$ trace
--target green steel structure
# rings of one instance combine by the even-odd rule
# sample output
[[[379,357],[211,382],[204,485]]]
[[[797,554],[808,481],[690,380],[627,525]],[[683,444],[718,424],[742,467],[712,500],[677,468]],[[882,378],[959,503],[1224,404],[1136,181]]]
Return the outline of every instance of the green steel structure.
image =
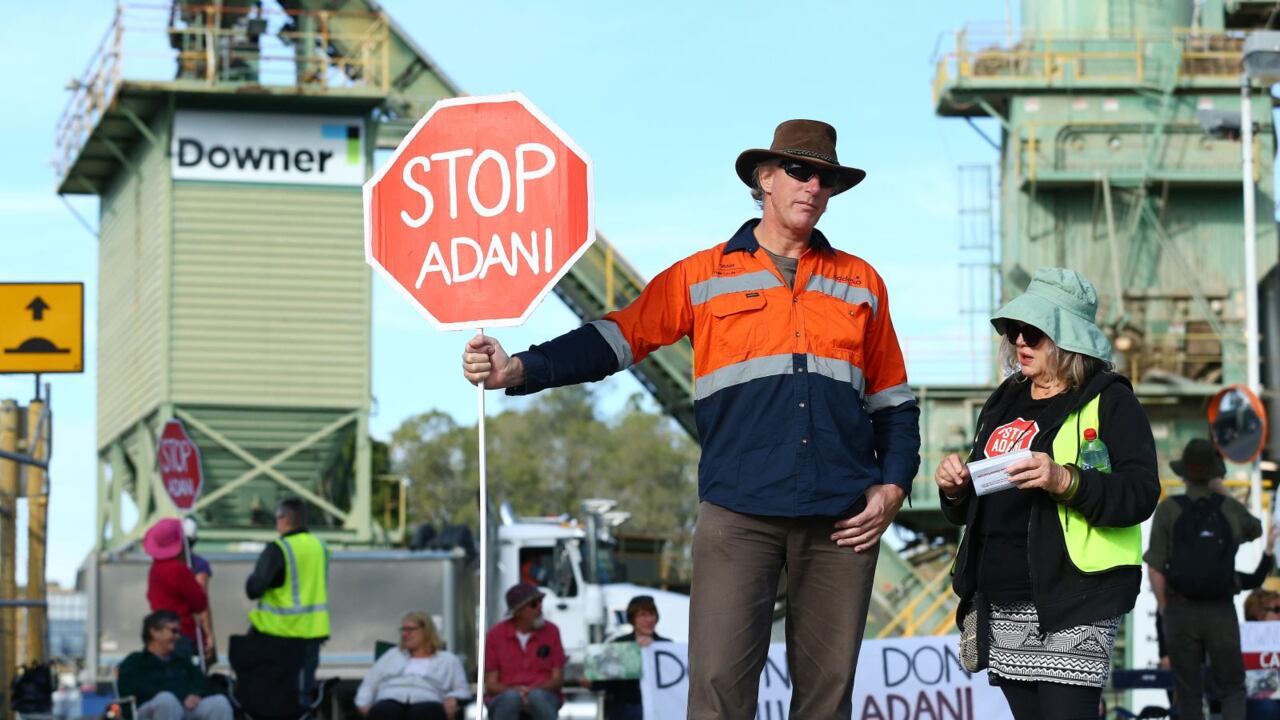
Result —
[[[944,117],[994,119],[1001,129],[999,141],[999,246],[994,266],[1001,302],[1021,292],[1038,266],[1067,266],[1087,274],[1101,293],[1099,321],[1114,342],[1116,363],[1133,381],[1154,426],[1162,474],[1189,438],[1207,436],[1207,398],[1226,384],[1243,383],[1246,378],[1242,164],[1239,139],[1211,137],[1200,125],[1204,111],[1240,111],[1241,50],[1247,31],[1274,23],[1274,3],[1213,0],[1022,0],[1019,27],[966,28],[956,32],[953,45],[939,59],[933,88],[937,114]],[[1266,89],[1258,87],[1253,104],[1256,212],[1258,280],[1274,282],[1277,261],[1272,106]],[[1125,636],[1136,639],[1151,630],[1136,623],[1133,613]],[[1275,344],[1263,352],[1267,369],[1277,367]],[[1146,661],[1130,650],[1118,660],[1129,665]],[[1245,468],[1234,467],[1231,475],[1244,478]]]
[[[175,1],[172,10],[122,5],[57,130],[58,192],[100,196],[100,254],[98,418],[99,482],[97,546],[108,551],[131,543],[153,518],[173,512],[154,465],[156,437],[167,418],[180,418],[201,450],[207,483],[196,511],[203,540],[225,547],[271,536],[271,512],[278,497],[293,492],[309,500],[329,541],[350,546],[376,545],[388,538],[371,507],[370,451],[367,428],[370,392],[370,274],[362,258],[360,188],[194,179],[175,171],[175,139],[182,116],[213,109],[239,115],[361,118],[361,160],[370,164],[375,150],[392,148],[435,101],[461,92],[396,23],[370,0],[281,0],[269,9],[248,0],[224,0],[215,4]],[[870,627],[882,635],[949,632],[954,607],[945,578],[949,555],[934,548],[903,556],[883,544]],[[560,298],[584,319],[594,319],[636,297],[645,283],[602,236],[555,289]],[[687,341],[655,353],[632,371],[665,409],[695,437],[692,409],[692,349]],[[964,446],[974,405],[972,389],[920,389],[925,408],[926,474],[940,454]],[[931,482],[920,482],[913,494],[908,524],[930,536],[943,531]],[[130,58],[168,54],[171,64],[135,68]],[[138,523],[126,527],[123,509],[128,501],[138,509]]]
[[[1000,247],[997,269],[1004,300],[1020,292],[1038,266],[1059,265],[1079,269],[1093,280],[1101,295],[1099,319],[1115,343],[1117,366],[1134,380],[1155,421],[1162,458],[1166,459],[1192,435],[1203,434],[1204,395],[1245,378],[1241,148],[1237,139],[1211,137],[1200,126],[1198,110],[1239,111],[1240,54],[1245,30],[1267,19],[1257,8],[1271,3],[1117,0],[1059,2],[1023,0],[1021,32],[982,37],[967,28],[956,33],[954,47],[939,60],[934,87],[937,112],[944,117],[991,117],[1001,125],[999,202]],[[1258,89],[1254,110],[1259,280],[1274,273],[1277,257],[1273,172],[1275,149],[1270,104],[1265,89]]]

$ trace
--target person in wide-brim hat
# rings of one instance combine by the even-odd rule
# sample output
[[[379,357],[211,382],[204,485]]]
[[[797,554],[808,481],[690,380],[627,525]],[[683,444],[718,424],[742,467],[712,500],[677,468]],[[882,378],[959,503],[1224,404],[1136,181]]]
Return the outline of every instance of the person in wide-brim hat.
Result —
[[[1182,452],[1181,458],[1170,461],[1170,467],[1174,473],[1185,481],[1192,482],[1205,482],[1226,476],[1225,464],[1221,456],[1209,440],[1202,438],[1194,438],[1187,443]]]
[[[959,599],[961,662],[971,671],[985,669],[1004,694],[1015,720],[1041,720],[1050,706],[1062,712],[1050,717],[1083,717],[1096,711],[1109,676],[1117,630],[1137,599],[1141,582],[1142,522],[1152,515],[1160,494],[1157,457],[1151,426],[1127,379],[1110,368],[1111,344],[1095,321],[1099,296],[1088,278],[1067,268],[1040,268],[1025,291],[995,311],[990,322],[1000,334],[999,358],[1006,377],[982,406],[971,447],[945,455],[934,472],[943,516],[963,529],[951,584]],[[973,462],[1003,460],[1007,486],[979,495]],[[1034,647],[1022,641],[1026,637],[1038,638]]]
[[[1076,271],[1062,268],[1042,268],[1037,270],[1025,292],[1011,300],[996,311],[991,320],[993,327],[1003,335],[1012,323],[1023,323],[1039,329],[1059,348],[1091,357],[1106,363],[1110,363],[1112,352],[1111,342],[1095,322],[1099,297],[1095,288],[1089,280]]]
[[[759,676],[742,677],[741,666],[763,664],[772,625],[755,610],[773,602],[773,590],[785,570],[789,584],[808,589],[793,596],[787,626],[794,678],[822,678],[822,682],[797,682],[791,704],[797,717],[846,717],[856,664],[874,583],[875,555],[880,538],[902,506],[918,467],[920,413],[891,316],[888,284],[869,262],[842,248],[818,228],[832,198],[863,181],[867,171],[843,164],[836,151],[836,129],[822,121],[793,118],[777,125],[767,148],[744,142],[733,169],[760,210],[714,244],[674,263],[649,283],[632,303],[529,351],[508,355],[495,338],[479,335],[466,343],[462,359],[464,378],[487,389],[507,388],[514,395],[594,381],[630,367],[661,347],[689,336],[695,356],[709,360],[695,368],[693,405],[704,444],[698,484],[699,508],[693,546],[701,580],[691,589],[687,715],[692,718],[755,717]],[[801,547],[831,547],[831,552],[795,553]],[[525,605],[512,619],[533,615],[535,608]]]
[[[545,597],[545,593],[533,586],[526,583],[519,583],[509,588],[506,594],[507,612],[508,617],[514,616],[522,608]]]
[[[786,120],[777,126],[771,146],[767,149],[748,149],[739,155],[735,164],[737,176],[749,187],[756,188],[756,169],[760,163],[769,160],[791,160],[811,165],[817,169],[832,172],[836,178],[833,195],[841,193],[857,185],[867,176],[863,169],[841,165],[836,154],[836,129],[825,122],[802,119]]]
[[[165,518],[160,520],[147,531],[143,539],[143,548],[147,555],[157,560],[166,560],[177,556],[183,552],[183,544],[184,530],[181,521],[175,518]]]

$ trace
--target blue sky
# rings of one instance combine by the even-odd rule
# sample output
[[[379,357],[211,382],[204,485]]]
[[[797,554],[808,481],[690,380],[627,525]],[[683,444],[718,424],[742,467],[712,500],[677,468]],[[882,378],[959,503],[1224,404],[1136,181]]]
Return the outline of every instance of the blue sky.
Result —
[[[888,281],[894,317],[914,382],[970,382],[982,371],[964,356],[968,323],[959,315],[957,165],[996,162],[995,152],[962,121],[935,119],[931,108],[932,58],[940,40],[967,21],[1001,22],[1006,4],[992,0],[965,2],[676,3],[522,2],[451,3],[386,0],[385,8],[462,88],[474,95],[520,90],[574,138],[594,159],[597,226],[646,277],[695,250],[720,242],[757,210],[731,168],[739,151],[768,146],[775,124],[792,116],[824,119],[837,127],[841,160],[868,170],[868,181],[832,202],[820,226],[837,246],[870,260]],[[24,59],[8,79],[11,110],[4,115],[5,161],[0,164],[0,282],[82,280],[87,283],[87,373],[46,377],[53,386],[55,424],[49,578],[68,583],[91,546],[96,471],[94,441],[97,242],[53,192],[53,130],[67,100],[66,81],[82,73],[113,15],[114,2],[70,0],[13,7],[0,33],[8,57]],[[373,434],[385,438],[405,417],[436,407],[466,423],[476,420],[475,391],[460,378],[458,359],[467,333],[438,334],[378,278],[374,279]],[[513,350],[576,326],[576,318],[553,296],[544,302],[526,326],[497,334]],[[608,412],[641,387],[627,374],[604,382],[603,405]],[[31,376],[0,376],[0,398],[30,399]],[[72,197],[71,206],[96,226],[97,200]],[[489,413],[511,406],[512,401],[490,394]]]

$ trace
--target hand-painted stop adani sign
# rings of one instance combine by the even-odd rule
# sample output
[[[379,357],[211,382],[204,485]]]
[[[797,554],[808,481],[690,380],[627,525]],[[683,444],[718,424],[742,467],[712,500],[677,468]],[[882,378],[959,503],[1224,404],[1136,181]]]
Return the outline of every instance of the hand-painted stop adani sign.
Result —
[[[521,94],[450,99],[437,102],[402,141],[391,159],[364,185],[365,261],[385,274],[440,330],[519,325],[594,240],[591,159],[562,131]]]
[[[158,442],[157,461],[164,489],[178,510],[185,513],[192,510],[199,496],[203,481],[203,473],[199,448],[189,437],[182,422],[176,419],[172,419],[166,422]]]

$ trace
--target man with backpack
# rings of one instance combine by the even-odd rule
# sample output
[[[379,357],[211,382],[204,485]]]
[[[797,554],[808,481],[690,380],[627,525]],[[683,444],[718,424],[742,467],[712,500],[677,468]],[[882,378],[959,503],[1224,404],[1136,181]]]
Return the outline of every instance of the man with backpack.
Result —
[[[1233,597],[1242,588],[1235,572],[1235,554],[1239,545],[1262,536],[1262,524],[1239,502],[1224,492],[1216,492],[1211,483],[1225,475],[1225,465],[1212,444],[1206,439],[1192,439],[1183,450],[1181,459],[1171,462],[1171,468],[1186,484],[1185,494],[1164,499],[1154,514],[1149,546],[1144,557],[1163,620],[1165,638],[1174,677],[1179,720],[1203,720],[1204,683],[1202,669],[1207,659],[1213,681],[1220,693],[1223,720],[1245,720],[1244,666],[1241,653],[1239,627]]]

